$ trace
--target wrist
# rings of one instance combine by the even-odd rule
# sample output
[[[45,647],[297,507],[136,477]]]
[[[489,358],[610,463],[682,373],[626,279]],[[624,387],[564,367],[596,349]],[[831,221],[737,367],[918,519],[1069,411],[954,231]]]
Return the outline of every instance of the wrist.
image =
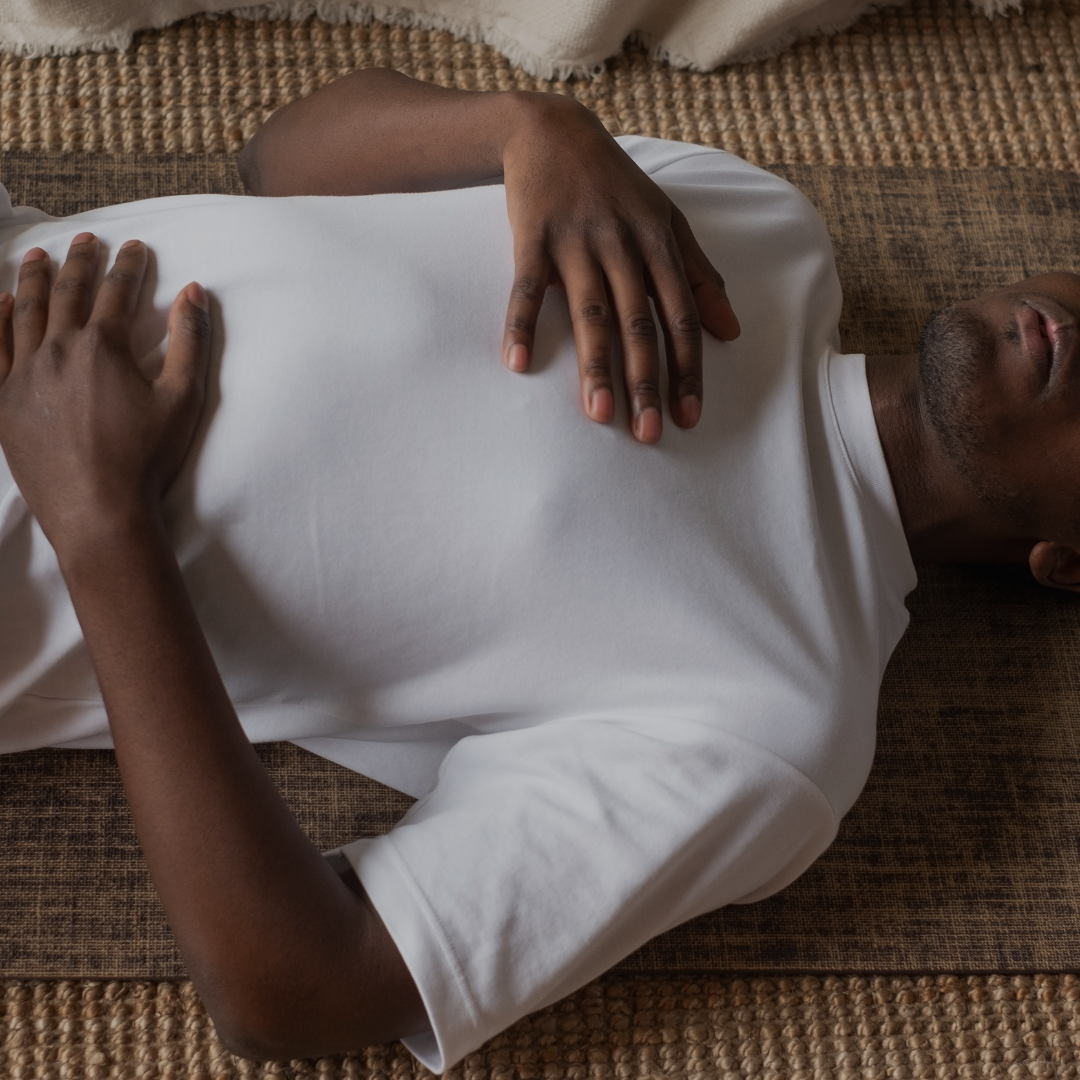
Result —
[[[611,137],[601,122],[590,109],[570,97],[548,92],[508,91],[505,95],[508,99],[507,119],[500,148],[504,174],[539,154],[549,156],[554,149],[566,149],[567,145],[587,144],[590,139],[598,137],[610,142]]]
[[[48,536],[57,556],[61,571],[70,587],[89,576],[99,579],[103,572],[115,570],[126,572],[149,557],[156,562],[165,551],[173,559],[171,544],[159,511],[132,507],[95,514],[86,520],[68,522],[57,536]]]
[[[490,151],[500,172],[505,174],[508,151],[515,146],[519,138],[535,128],[542,106],[536,99],[547,95],[525,91],[512,90],[495,93],[478,95],[484,107],[490,110],[489,115],[484,118],[484,125],[491,134],[492,144]]]

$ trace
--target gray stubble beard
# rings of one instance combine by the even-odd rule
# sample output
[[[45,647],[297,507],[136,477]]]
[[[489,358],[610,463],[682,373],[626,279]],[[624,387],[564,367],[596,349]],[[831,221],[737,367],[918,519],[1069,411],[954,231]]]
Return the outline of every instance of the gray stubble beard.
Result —
[[[919,350],[919,370],[922,399],[925,414],[946,457],[980,500],[988,504],[1011,523],[1018,523],[1026,517],[1029,508],[1024,493],[1011,488],[992,468],[995,456],[989,432],[979,417],[976,390],[986,358],[995,355],[994,333],[981,317],[962,308],[953,306],[932,313],[920,337]]]

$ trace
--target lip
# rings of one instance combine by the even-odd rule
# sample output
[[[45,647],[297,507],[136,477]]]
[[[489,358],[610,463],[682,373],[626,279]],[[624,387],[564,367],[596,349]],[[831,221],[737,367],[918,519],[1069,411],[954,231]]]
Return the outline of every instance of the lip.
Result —
[[[1041,296],[1024,296],[1017,318],[1024,353],[1040,370],[1048,387],[1054,382],[1059,372],[1071,366],[1077,351],[1078,338],[1076,319],[1052,299]]]

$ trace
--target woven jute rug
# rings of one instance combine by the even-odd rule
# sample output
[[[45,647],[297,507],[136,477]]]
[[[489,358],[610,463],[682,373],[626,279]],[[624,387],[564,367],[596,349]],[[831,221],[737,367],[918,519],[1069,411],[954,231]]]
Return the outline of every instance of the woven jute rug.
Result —
[[[924,574],[912,600],[913,626],[888,671],[882,699],[880,753],[869,786],[832,849],[802,880],[772,900],[708,917],[646,947],[618,970],[493,1040],[453,1071],[454,1077],[540,1079],[630,1076],[816,1078],[1074,1077],[1080,1073],[1080,984],[1074,976],[1018,973],[1080,970],[1077,610],[1070,598],[1040,591],[1021,573],[938,567]],[[771,60],[699,75],[671,71],[630,47],[597,79],[542,85],[489,50],[442,35],[393,27],[196,19],[140,38],[129,53],[40,60],[0,59],[0,149],[0,174],[18,198],[66,214],[88,205],[184,190],[234,190],[234,152],[273,108],[360,64],[385,64],[449,86],[553,88],[590,104],[611,128],[721,145],[760,163],[776,163],[819,204],[833,231],[847,299],[842,330],[847,348],[909,349],[924,313],[958,295],[1069,260],[1079,207],[1076,177],[1044,170],[1080,170],[1080,0],[1028,1],[1025,11],[986,21],[957,0],[918,1],[864,20],[845,34],[801,43]],[[140,859],[110,755],[53,752],[0,759],[0,939],[0,1077],[411,1077],[426,1072],[398,1045],[325,1061],[255,1066],[225,1054],[182,971]],[[286,746],[263,747],[264,760],[315,842],[326,844],[390,826],[409,801]],[[966,167],[970,170],[885,168],[881,165]],[[1039,170],[974,168],[985,165],[1038,166]],[[873,169],[804,168],[829,163]],[[838,976],[837,971],[904,973]]]
[[[778,979],[665,979],[609,976],[511,1027],[446,1074],[453,1080],[626,1080],[637,1077],[718,1080],[944,1080],[981,1077],[1004,1080],[1075,1077],[1080,1056],[1080,983],[1075,976],[1011,977],[805,977]],[[188,1080],[291,1077],[315,1080],[420,1080],[431,1076],[397,1043],[345,1057],[262,1066],[240,1061],[223,1051],[197,998],[185,982],[85,982],[0,984],[0,1032],[0,1075],[6,1078]]]
[[[600,77],[555,84],[534,80],[489,48],[437,33],[374,24],[367,26],[196,18],[161,32],[142,34],[126,54],[92,54],[55,59],[0,58],[0,148],[216,153],[237,150],[273,109],[360,65],[386,65],[441,84],[475,89],[538,88],[569,93],[591,106],[614,131],[654,135],[723,147],[759,163],[784,162],[969,166],[996,164],[1080,169],[1080,0],[1026,0],[1024,10],[987,20],[959,0],[917,0],[864,19],[843,34],[807,40],[762,63],[734,65],[706,75],[672,70],[633,47],[610,62]]]
[[[830,851],[795,884],[769,900],[704,916],[650,943],[622,964],[622,971],[1030,971],[1080,968],[1080,597],[1037,587],[1026,570],[928,567],[911,601],[913,624],[889,667],[882,694],[877,758],[869,785]],[[841,329],[846,349],[874,352],[910,351],[930,310],[1042,269],[1080,269],[1080,254],[1070,222],[1080,219],[1080,177],[1043,169],[948,170],[774,165],[815,200],[831,229],[846,299]],[[0,758],[0,976],[175,977],[184,971],[140,857],[113,757],[107,752],[49,750]],[[14,153],[4,156],[4,176],[16,200],[67,213],[97,202],[192,190],[239,191],[233,158]],[[390,827],[411,803],[407,798],[284,743],[262,749],[265,761],[314,842],[325,849]]]

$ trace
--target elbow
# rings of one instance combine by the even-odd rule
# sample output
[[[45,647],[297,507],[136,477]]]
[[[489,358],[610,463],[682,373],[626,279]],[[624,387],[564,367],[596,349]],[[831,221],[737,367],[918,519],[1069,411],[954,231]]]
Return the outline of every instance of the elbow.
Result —
[[[305,992],[305,972],[264,971],[215,973],[209,978],[194,977],[195,984],[221,1044],[235,1056],[256,1062],[293,1060],[343,1051],[352,1047],[328,1044],[339,1041],[333,1037],[346,1034],[326,1030],[326,1017],[317,993]]]
[[[216,993],[203,986],[200,993],[215,1030],[218,1039],[225,1049],[235,1056],[253,1061],[265,1061],[291,1059],[287,1046],[280,1045],[280,1030],[276,1039],[272,1035],[269,1012],[256,996],[248,996],[246,1001],[220,987]]]
[[[307,99],[302,99],[280,109],[268,118],[247,143],[239,155],[238,170],[241,181],[248,194],[267,197],[315,193],[310,190],[308,159],[311,155],[311,141],[304,123]]]
[[[257,1062],[282,1061],[319,1057],[355,1050],[426,1028],[426,1024],[409,1023],[381,986],[374,984],[358,995],[355,987],[339,984],[327,988],[314,976],[299,972],[292,976],[233,982],[231,986],[196,984],[221,1044],[235,1056]]]
[[[271,117],[245,145],[238,158],[239,177],[247,194],[262,197],[314,194],[302,165],[304,146],[297,136],[297,126],[288,106]]]
[[[281,1060],[296,1060],[293,1055],[279,1054],[260,1039],[251,1037],[248,1033],[236,1031],[220,1026],[215,1021],[215,1030],[218,1040],[227,1052],[236,1057],[258,1063]]]
[[[382,925],[370,904],[363,905],[340,884],[346,919],[340,923],[327,919],[328,934],[305,935],[306,927],[278,928],[278,947],[266,947],[267,934],[252,935],[226,948],[219,943],[195,956],[187,956],[189,973],[225,1048],[237,1056],[254,1061],[278,1061],[318,1057],[354,1050],[428,1029],[427,1014],[416,986]],[[378,929],[386,937],[373,936]]]
[[[271,1009],[240,1008],[221,1002],[206,1006],[218,1039],[227,1051],[237,1057],[255,1062],[284,1061],[320,1055],[327,1052],[324,1048],[311,1046],[309,1040],[297,1039],[289,1017],[279,1017],[283,1022],[276,1022]]]

